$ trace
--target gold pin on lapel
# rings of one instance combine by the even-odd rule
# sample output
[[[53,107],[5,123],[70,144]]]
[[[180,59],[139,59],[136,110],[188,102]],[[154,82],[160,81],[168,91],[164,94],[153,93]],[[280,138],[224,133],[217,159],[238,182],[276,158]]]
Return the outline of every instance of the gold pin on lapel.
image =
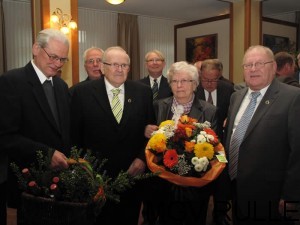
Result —
[[[266,99],[265,104],[269,105],[267,104],[270,104],[270,102],[271,101],[267,100]]]

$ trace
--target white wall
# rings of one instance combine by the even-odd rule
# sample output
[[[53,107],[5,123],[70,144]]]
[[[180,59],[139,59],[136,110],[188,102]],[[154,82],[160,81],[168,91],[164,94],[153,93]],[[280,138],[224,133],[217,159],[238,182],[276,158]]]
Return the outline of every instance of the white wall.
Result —
[[[79,48],[80,62],[79,66],[80,80],[84,80],[87,76],[84,69],[82,57],[84,50],[92,46],[96,46],[105,49],[111,46],[117,45],[117,20],[118,16],[116,12],[110,12],[91,9],[83,8],[79,8],[78,12],[79,22]],[[181,21],[155,18],[143,16],[138,16],[140,39],[140,53],[141,57],[140,59],[141,65],[140,63],[141,78],[147,75],[144,64],[144,55],[149,51],[153,49],[157,49],[164,53],[166,58],[166,66],[163,72],[164,76],[169,67],[174,61],[174,25],[184,23]]]

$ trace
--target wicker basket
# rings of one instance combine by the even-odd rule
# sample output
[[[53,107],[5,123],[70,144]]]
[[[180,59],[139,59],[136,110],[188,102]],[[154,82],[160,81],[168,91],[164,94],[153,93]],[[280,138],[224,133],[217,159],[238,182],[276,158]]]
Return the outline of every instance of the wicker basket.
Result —
[[[95,220],[92,207],[86,203],[76,203],[57,201],[51,199],[39,197],[26,193],[22,193],[22,213],[24,221],[29,225],[93,225]]]

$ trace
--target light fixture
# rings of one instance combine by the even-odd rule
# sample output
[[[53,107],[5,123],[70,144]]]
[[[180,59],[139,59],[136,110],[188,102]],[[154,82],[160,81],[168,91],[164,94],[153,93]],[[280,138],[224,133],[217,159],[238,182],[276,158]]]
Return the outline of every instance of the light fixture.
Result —
[[[105,1],[111,4],[116,5],[117,5],[122,3],[126,1],[124,0],[107,0]]]
[[[75,30],[77,28],[77,24],[73,19],[72,21],[72,16],[68,14],[63,13],[63,12],[60,8],[56,8],[56,10],[52,13],[51,18],[50,17],[52,23],[59,29],[64,33],[67,34],[70,32],[70,28],[71,29]]]

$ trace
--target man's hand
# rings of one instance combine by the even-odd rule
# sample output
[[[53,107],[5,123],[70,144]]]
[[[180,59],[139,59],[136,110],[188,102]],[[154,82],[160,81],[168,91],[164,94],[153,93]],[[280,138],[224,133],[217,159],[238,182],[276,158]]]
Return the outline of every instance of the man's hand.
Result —
[[[63,169],[68,168],[68,165],[66,159],[68,158],[65,155],[57,150],[55,150],[54,154],[53,154],[50,167],[54,169]]]
[[[128,174],[132,176],[136,176],[142,174],[145,170],[146,165],[145,164],[141,159],[137,158],[131,163],[131,164],[128,170],[127,169]]]
[[[150,138],[152,133],[157,130],[158,130],[158,126],[154,125],[147,125],[145,128],[144,134],[146,138]]]

